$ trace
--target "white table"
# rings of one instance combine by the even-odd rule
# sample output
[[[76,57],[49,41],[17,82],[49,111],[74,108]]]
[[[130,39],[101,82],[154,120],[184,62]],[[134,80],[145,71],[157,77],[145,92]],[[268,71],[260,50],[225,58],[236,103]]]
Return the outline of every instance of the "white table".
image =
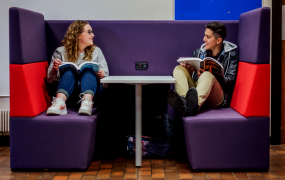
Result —
[[[142,143],[141,145],[142,139],[142,85],[149,84],[165,84],[176,83],[175,79],[171,76],[110,76],[100,80],[101,83],[117,83],[134,84],[135,86],[135,90],[136,116],[135,130],[136,132],[135,136],[136,138],[135,147],[136,151],[135,156],[136,160],[136,165],[137,167],[141,167],[142,161]]]

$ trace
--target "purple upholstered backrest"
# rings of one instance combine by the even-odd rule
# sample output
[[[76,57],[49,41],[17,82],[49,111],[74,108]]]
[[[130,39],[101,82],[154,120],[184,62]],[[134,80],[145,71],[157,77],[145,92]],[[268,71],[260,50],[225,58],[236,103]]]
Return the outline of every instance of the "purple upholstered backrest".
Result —
[[[239,49],[239,53],[240,61],[258,64],[269,64],[270,58],[270,8],[264,7],[241,14],[239,21],[238,45]]]
[[[12,7],[9,11],[9,25],[10,47],[10,64],[25,64],[35,62],[40,62],[47,61],[46,41],[44,16],[42,14],[24,9]]]
[[[176,60],[180,57],[190,56],[195,49],[200,47],[204,42],[203,41],[205,26],[209,21],[89,21],[95,35],[93,42],[101,48],[109,67],[110,75],[172,75],[174,67],[178,64]],[[60,44],[68,27],[73,21],[46,21],[47,49],[49,59],[50,59],[54,51]],[[237,43],[238,29],[238,21],[221,21],[226,25],[228,33],[227,40],[235,44]],[[135,62],[148,62],[148,70],[135,70]]]

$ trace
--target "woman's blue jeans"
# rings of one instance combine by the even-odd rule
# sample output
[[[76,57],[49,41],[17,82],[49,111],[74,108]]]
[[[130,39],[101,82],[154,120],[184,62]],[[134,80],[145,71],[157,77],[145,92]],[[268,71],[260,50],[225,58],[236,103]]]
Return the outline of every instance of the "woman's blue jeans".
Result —
[[[61,78],[60,78],[56,94],[61,93],[65,94],[67,98],[71,95],[75,87],[76,88],[80,88],[80,92],[86,94],[92,94],[94,99],[95,95],[96,94],[100,94],[102,91],[102,86],[100,85],[100,81],[95,75],[93,68],[85,68],[80,74],[75,70],[72,68],[68,68],[61,74]]]

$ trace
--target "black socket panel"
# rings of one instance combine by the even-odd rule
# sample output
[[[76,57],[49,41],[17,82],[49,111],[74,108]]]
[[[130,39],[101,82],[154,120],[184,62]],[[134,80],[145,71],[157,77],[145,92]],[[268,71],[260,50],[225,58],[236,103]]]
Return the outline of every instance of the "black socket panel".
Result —
[[[139,70],[147,70],[148,68],[148,63],[136,63],[135,66],[136,69]]]

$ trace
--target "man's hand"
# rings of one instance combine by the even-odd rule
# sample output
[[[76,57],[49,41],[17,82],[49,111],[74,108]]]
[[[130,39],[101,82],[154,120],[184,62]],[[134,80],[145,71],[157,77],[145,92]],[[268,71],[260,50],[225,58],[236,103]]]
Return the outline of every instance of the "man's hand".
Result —
[[[209,70],[210,73],[212,73],[212,69],[213,65],[210,65]]]
[[[198,77],[200,77],[200,75],[206,70],[204,70],[200,68],[201,69],[197,71]]]
[[[101,69],[96,73],[95,74],[98,78],[99,76],[99,80],[100,79],[104,78],[105,72]]]
[[[190,74],[191,76],[194,71],[193,67],[191,65],[185,64],[180,63],[180,65],[186,68]]]
[[[57,59],[54,60],[53,68],[54,70],[58,70],[59,66],[62,62],[61,60]]]
[[[200,68],[200,70],[198,71],[197,72],[199,78],[200,76],[205,70],[204,70]],[[213,65],[210,65],[209,72],[212,73],[212,69]]]

